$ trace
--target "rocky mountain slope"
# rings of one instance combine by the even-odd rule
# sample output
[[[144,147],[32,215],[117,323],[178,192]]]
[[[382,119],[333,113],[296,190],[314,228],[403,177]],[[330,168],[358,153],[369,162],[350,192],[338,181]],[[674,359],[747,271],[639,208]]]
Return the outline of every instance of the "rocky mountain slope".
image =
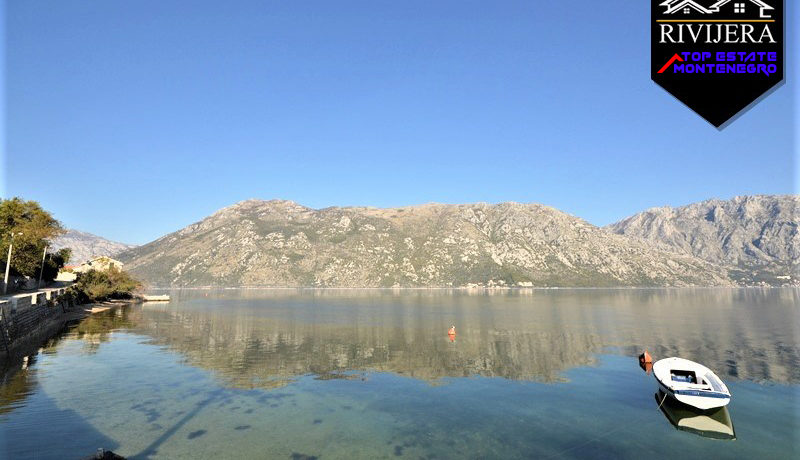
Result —
[[[678,251],[698,257],[715,264],[734,267],[732,274],[738,280],[748,284],[764,281],[770,284],[780,284],[789,281],[789,277],[798,278],[797,262],[800,257],[800,234],[797,229],[800,224],[800,196],[744,196],[726,200],[709,200],[677,208],[665,207],[650,209],[611,225],[607,228],[618,234],[640,238],[653,243],[662,243]]]
[[[580,219],[543,205],[514,203],[451,205],[434,204],[390,209],[336,207],[314,210],[290,201],[247,200],[221,210],[203,220],[143,246],[127,250],[117,256],[131,272],[155,286],[267,286],[388,287],[498,285],[533,286],[652,286],[731,285],[726,270],[693,256],[655,248],[643,240],[633,239],[598,228]]]
[[[66,247],[73,249],[70,264],[79,264],[93,257],[100,256],[114,256],[120,252],[135,247],[135,246],[108,240],[93,234],[76,230],[69,229],[66,233],[55,239],[52,243],[53,250],[57,250]]]

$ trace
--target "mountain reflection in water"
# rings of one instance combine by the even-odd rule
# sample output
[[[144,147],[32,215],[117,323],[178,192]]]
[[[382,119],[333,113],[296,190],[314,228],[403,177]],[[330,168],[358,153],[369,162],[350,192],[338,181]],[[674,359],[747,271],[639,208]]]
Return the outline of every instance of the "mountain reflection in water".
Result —
[[[102,446],[129,458],[451,458],[581,458],[601,456],[617,458],[796,458],[798,381],[797,291],[792,289],[681,290],[440,291],[264,290],[173,291],[171,303],[137,305],[92,315],[38,349],[31,349],[27,361],[8,361],[0,375],[0,458],[79,458]],[[659,411],[653,396],[655,380],[640,369],[636,357],[645,347],[656,359],[675,354],[707,364],[725,379],[734,397],[723,417]],[[718,442],[705,438],[732,436],[735,421],[737,442]],[[47,442],[31,434],[45,425]],[[458,334],[452,342],[447,332],[453,324]]]
[[[656,359],[676,355],[706,364],[724,378],[793,383],[800,381],[800,356],[794,329],[798,316],[798,289],[656,289],[652,290],[553,290],[490,291],[292,290],[267,290],[171,291],[172,302],[129,307],[86,319],[72,333],[86,338],[86,351],[90,353],[110,330],[125,329],[151,337],[152,342],[180,353],[191,365],[213,370],[228,385],[239,388],[275,388],[308,373],[324,378],[354,378],[351,372],[383,371],[430,381],[446,377],[485,376],[518,380],[559,381],[566,369],[593,364],[595,354],[609,350],[634,357],[646,347]],[[453,323],[459,328],[457,341],[450,341],[446,332]]]

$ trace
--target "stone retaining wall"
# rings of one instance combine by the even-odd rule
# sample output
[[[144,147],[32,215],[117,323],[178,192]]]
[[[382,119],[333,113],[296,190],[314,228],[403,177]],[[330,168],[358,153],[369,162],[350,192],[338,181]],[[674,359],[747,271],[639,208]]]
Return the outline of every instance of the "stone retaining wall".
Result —
[[[50,319],[57,319],[72,306],[65,301],[57,301],[58,297],[65,292],[65,287],[46,291],[28,294],[19,294],[5,300],[0,301],[0,354],[8,354],[15,344],[42,327],[46,327],[51,323]]]

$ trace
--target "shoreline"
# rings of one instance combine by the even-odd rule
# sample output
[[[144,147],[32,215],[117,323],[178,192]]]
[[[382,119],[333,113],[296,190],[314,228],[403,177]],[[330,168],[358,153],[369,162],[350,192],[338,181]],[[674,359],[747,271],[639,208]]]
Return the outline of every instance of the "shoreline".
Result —
[[[197,291],[228,290],[312,290],[318,291],[329,290],[345,291],[350,290],[403,291],[533,291],[572,290],[677,290],[702,289],[800,289],[800,285],[787,285],[785,286],[637,286],[597,287],[533,287],[505,286],[451,287],[315,287],[311,286],[299,287],[251,286],[200,286],[184,287],[176,286],[162,287],[152,286],[147,288],[146,292],[160,291],[199,290]]]
[[[142,303],[141,299],[135,298],[130,299],[117,299],[106,301],[90,303],[78,306],[84,308],[84,315],[78,319],[84,318],[96,313],[104,312],[121,306],[131,305],[135,304]]]
[[[72,306],[64,310],[60,314],[44,318],[34,326],[21,334],[5,347],[0,348],[0,367],[6,367],[13,362],[34,354],[50,340],[65,330],[70,324],[86,318],[94,314],[111,310],[122,306],[136,304],[139,300],[133,299],[104,301]]]

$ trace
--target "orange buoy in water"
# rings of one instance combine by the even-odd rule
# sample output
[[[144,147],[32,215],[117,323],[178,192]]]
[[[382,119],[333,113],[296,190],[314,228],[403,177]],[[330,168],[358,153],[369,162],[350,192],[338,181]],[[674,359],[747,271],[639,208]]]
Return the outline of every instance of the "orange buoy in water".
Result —
[[[453,324],[448,331],[448,335],[452,335],[452,336],[456,335],[455,327]]]
[[[639,357],[639,364],[642,369],[648,374],[649,374],[652,368],[652,358],[650,354],[645,350]]]

